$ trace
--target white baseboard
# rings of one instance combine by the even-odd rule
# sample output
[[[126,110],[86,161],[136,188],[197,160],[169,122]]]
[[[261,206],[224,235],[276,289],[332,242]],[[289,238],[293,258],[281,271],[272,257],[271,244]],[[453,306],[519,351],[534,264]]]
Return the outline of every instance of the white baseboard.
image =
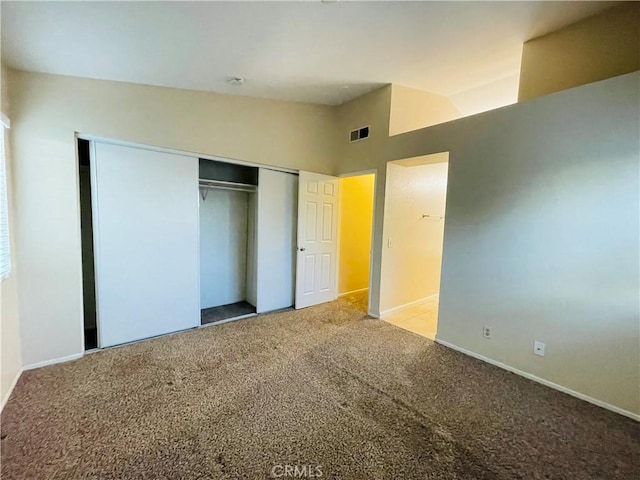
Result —
[[[380,318],[384,318],[384,317],[401,311],[416,305],[430,301],[438,298],[440,294],[436,294],[430,296],[419,299],[391,309],[386,310],[380,313]]]
[[[600,407],[640,422],[640,415],[623,409],[560,385],[521,370],[515,368],[503,363],[465,349],[453,344],[440,339],[436,337],[435,342],[464,354],[488,363],[528,379],[572,396]]]
[[[23,371],[23,369],[19,369],[16,375],[11,384],[10,387],[2,399],[0,406],[0,412],[1,412],[6,404],[18,381]]]
[[[342,297],[353,294],[362,292],[367,291],[370,289],[368,288],[362,288],[364,289],[360,289],[347,292],[338,294],[338,297]]]
[[[250,314],[246,314],[226,319],[218,320],[220,321],[213,322],[195,327],[198,328],[206,328],[210,326],[222,325],[223,324],[231,322],[248,318],[254,317],[258,315],[258,313],[248,313]],[[181,332],[177,332],[175,333],[179,333]],[[263,312],[266,313],[268,312]]]
[[[78,359],[83,357],[84,353],[75,354],[63,357],[50,360],[43,361],[28,365],[23,367],[23,371],[30,370],[50,365],[66,362]]]

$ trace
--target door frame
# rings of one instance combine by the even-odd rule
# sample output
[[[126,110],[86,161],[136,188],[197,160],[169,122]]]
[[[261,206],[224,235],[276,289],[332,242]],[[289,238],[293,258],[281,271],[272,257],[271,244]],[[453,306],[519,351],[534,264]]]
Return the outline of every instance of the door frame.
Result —
[[[116,139],[77,132],[75,132],[76,142],[77,144],[77,139],[81,139],[96,142],[135,148],[139,149],[155,151],[193,157],[233,164],[254,167],[260,167],[283,172],[296,174],[300,173],[298,169],[294,169],[246,161],[202,153],[198,153],[191,151],[162,147]],[[76,154],[76,161],[78,160]]]
[[[374,233],[376,221],[376,212],[378,187],[377,183],[378,179],[378,169],[367,169],[358,171],[343,173],[337,175],[339,179],[358,176],[362,176],[372,174],[374,175],[373,204],[372,219],[372,226],[370,234],[371,240],[371,245],[369,253],[369,272],[368,291],[367,314],[375,319],[379,317],[371,313],[371,305],[372,301],[371,294],[371,288],[373,277],[373,262],[374,256],[373,252],[374,240]],[[340,189],[338,203],[338,248],[336,266],[336,278],[339,282],[340,248],[340,238],[342,203],[342,192]]]

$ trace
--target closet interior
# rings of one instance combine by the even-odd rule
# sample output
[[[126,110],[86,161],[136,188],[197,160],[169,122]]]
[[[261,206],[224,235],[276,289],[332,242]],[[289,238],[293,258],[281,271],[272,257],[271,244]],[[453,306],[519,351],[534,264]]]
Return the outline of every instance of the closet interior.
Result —
[[[85,350],[90,350],[98,347],[96,312],[95,272],[94,261],[92,209],[90,146],[89,140],[78,139],[79,180],[81,238],[82,269],[84,336]]]
[[[200,260],[200,294],[201,324],[208,324],[236,319],[256,313],[256,238],[255,234],[256,218],[256,200],[258,184],[258,168],[199,158],[199,238]]]

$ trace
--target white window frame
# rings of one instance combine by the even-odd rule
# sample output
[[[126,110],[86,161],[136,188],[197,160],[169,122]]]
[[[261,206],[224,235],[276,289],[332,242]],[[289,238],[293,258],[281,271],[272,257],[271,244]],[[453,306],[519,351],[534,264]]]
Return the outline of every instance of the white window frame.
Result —
[[[11,254],[9,224],[8,191],[8,181],[6,155],[6,132],[10,127],[10,120],[2,113],[0,113],[0,281],[6,279],[9,275],[11,271]]]

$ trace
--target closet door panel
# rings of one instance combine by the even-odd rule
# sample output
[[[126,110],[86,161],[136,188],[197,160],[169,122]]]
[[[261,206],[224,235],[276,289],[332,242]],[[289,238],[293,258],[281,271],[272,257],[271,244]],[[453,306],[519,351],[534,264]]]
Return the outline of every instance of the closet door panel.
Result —
[[[294,304],[295,288],[295,275],[298,179],[297,175],[259,168],[257,230],[257,313],[290,307]]]
[[[94,153],[94,204],[96,253],[96,287],[97,291],[99,347],[106,347],[194,327],[200,324],[199,293],[198,206],[198,159],[177,155],[109,144],[96,143]]]

